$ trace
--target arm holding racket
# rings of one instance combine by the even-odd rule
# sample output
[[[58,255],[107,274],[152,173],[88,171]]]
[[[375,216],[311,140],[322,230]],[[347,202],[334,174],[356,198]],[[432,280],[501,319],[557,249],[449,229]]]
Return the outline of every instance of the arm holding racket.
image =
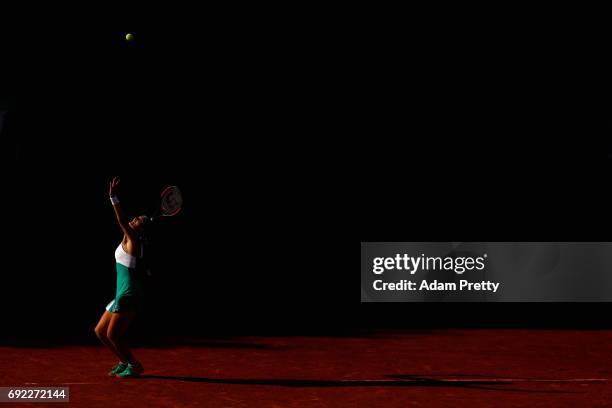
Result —
[[[131,239],[135,233],[130,226],[128,221],[120,205],[117,195],[117,191],[119,187],[120,180],[118,177],[114,177],[110,184],[109,191],[110,198],[113,205],[113,208],[119,225],[125,234]]]

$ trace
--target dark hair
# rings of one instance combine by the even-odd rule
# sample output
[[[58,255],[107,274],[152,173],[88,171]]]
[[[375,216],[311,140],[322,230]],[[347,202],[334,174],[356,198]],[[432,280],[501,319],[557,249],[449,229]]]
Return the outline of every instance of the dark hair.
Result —
[[[141,225],[140,230],[138,236],[140,243],[140,252],[139,261],[141,265],[141,268],[145,276],[151,276],[150,265],[150,257],[148,256],[150,245],[150,230],[151,222],[150,218],[145,215],[145,221]]]
[[[131,218],[134,219],[143,217],[144,221],[140,224],[139,231],[134,231],[137,232],[137,237],[140,239],[145,239],[148,234],[149,227],[151,223],[149,217],[145,215],[138,215]]]

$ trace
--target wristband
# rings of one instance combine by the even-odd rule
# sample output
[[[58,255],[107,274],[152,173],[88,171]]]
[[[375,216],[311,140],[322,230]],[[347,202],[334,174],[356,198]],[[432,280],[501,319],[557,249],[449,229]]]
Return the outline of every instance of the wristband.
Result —
[[[113,206],[119,204],[120,201],[119,200],[117,196],[110,196],[110,199]]]

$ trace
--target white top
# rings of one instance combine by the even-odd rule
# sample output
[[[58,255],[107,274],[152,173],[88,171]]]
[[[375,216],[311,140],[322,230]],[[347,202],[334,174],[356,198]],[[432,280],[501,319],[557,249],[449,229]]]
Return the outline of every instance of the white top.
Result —
[[[129,268],[135,268],[136,264],[137,258],[127,253],[123,248],[122,244],[119,244],[118,248],[116,249],[115,254],[116,263],[118,263]]]

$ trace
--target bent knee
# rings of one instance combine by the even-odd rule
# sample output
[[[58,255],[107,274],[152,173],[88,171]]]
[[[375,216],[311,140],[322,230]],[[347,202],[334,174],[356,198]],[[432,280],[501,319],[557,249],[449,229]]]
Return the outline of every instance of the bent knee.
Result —
[[[96,336],[101,340],[106,340],[107,338],[107,333],[106,328],[98,326],[94,329]]]
[[[121,337],[117,330],[112,330],[109,328],[106,332],[105,334],[106,338],[112,342],[117,342],[115,341],[120,340]]]

